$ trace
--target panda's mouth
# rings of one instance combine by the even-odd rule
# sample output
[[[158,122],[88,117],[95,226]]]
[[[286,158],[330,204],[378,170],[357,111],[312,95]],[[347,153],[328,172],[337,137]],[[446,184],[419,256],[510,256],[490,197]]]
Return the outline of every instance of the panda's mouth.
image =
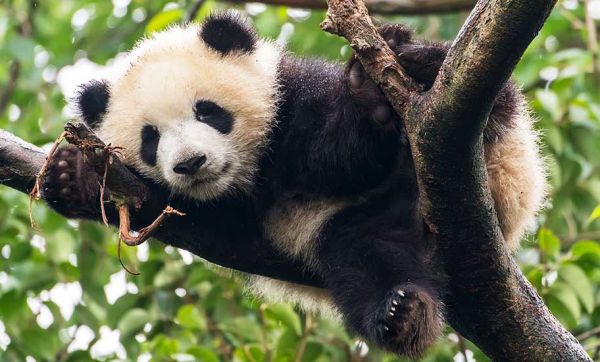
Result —
[[[195,177],[193,181],[192,180],[192,185],[193,187],[206,185],[217,181],[230,170],[231,166],[231,162],[226,162],[219,172],[218,173],[214,173],[202,175]]]
[[[192,186],[201,186],[210,183],[215,182],[219,179],[221,175],[220,174],[218,175],[213,175],[197,178],[194,179],[192,183]]]

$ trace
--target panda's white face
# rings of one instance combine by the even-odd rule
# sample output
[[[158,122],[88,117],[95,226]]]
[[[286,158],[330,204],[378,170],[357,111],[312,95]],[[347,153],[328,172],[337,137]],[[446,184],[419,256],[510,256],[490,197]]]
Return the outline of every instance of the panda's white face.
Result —
[[[202,200],[210,200],[230,192],[246,189],[252,185],[260,153],[264,147],[275,116],[277,96],[276,74],[279,52],[275,45],[259,40],[252,51],[223,54],[215,51],[199,39],[197,25],[184,28],[173,28],[142,41],[129,55],[128,64],[110,79],[108,85],[110,99],[96,130],[106,143],[121,147],[125,163],[157,182],[165,185],[174,193]]]

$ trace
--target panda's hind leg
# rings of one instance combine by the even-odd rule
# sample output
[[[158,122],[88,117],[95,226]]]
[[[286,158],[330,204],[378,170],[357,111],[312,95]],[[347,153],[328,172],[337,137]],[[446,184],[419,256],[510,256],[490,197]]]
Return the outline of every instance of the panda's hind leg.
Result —
[[[437,339],[441,332],[442,325],[440,303],[432,292],[421,286],[410,283],[402,283],[389,290],[373,317],[374,329],[370,334],[375,334],[379,340],[378,344],[382,345],[384,349],[409,356],[418,356]]]
[[[323,274],[326,286],[330,291],[347,327],[362,336],[369,342],[389,352],[411,357],[418,357],[440,336],[443,327],[442,306],[439,296],[439,287],[412,243],[405,244],[388,241],[368,239],[363,242],[352,240],[352,246],[348,248],[348,240],[340,242],[335,252],[335,242],[330,243],[332,247],[323,260],[329,267],[327,272]],[[342,244],[346,246],[345,250],[341,251]]]

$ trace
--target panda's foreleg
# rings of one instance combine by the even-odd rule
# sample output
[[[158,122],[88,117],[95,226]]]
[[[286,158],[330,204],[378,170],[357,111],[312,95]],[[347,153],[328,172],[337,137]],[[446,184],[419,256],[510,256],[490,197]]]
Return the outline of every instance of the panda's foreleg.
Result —
[[[49,164],[49,166],[42,183],[41,192],[43,199],[46,200],[49,206],[67,218],[77,218],[98,219],[100,216],[100,210],[99,189],[100,177],[93,169],[84,162],[83,154],[74,145],[69,145],[61,147],[57,150]]]
[[[439,287],[433,279],[417,249],[413,243],[400,244],[396,241],[367,238],[361,241],[352,240],[349,244],[340,240],[341,245],[333,242],[338,247],[329,247],[321,255],[328,268],[322,273],[327,288],[331,291],[334,302],[344,319],[346,326],[380,348],[398,354],[414,357],[418,356],[437,339],[441,332],[443,324],[442,315],[442,304],[438,295]]]

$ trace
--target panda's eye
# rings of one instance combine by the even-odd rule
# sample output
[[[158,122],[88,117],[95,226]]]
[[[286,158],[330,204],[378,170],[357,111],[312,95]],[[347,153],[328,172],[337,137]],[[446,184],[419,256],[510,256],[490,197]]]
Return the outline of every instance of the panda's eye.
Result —
[[[142,128],[141,137],[142,141],[140,150],[141,158],[144,162],[152,166],[156,165],[157,157],[157,152],[160,135],[156,126],[146,125]]]
[[[193,109],[197,120],[206,124],[214,128],[218,131],[225,134],[230,133],[233,126],[233,118],[232,114],[215,103],[210,101],[197,101]]]
[[[160,137],[160,135],[157,127],[155,126],[147,125],[143,127],[142,132],[142,141],[147,141]]]

